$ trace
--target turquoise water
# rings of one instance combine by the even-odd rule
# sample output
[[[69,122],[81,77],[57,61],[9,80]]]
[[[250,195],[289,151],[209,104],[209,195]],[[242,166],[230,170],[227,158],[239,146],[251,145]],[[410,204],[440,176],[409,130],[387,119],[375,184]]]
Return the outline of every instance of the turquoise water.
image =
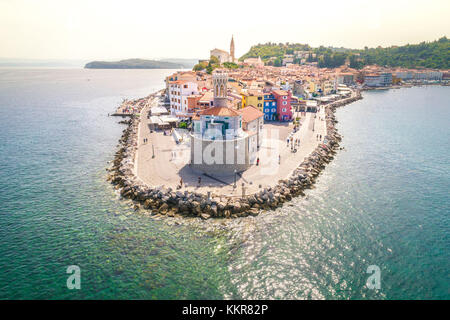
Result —
[[[319,178],[315,188],[283,208],[256,218],[203,223],[196,220],[155,220],[131,209],[129,203],[122,201],[107,182],[105,169],[112,158],[123,127],[113,118],[108,116],[123,98],[140,97],[163,87],[163,77],[174,70],[0,69],[0,240],[0,299],[177,299],[267,298],[304,299],[449,299],[449,291],[449,168],[449,87],[427,87],[364,93],[364,99],[337,111],[338,129],[343,136],[342,149]],[[381,289],[377,291],[365,288],[367,266],[375,264],[381,268]],[[70,264],[81,267],[81,290],[68,290],[66,269]]]

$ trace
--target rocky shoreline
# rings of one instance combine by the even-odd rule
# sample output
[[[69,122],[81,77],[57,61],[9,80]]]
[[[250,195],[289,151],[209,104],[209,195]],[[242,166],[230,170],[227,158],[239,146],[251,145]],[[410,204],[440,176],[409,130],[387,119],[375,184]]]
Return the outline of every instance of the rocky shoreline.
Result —
[[[185,191],[183,192],[164,187],[149,186],[142,182],[135,174],[134,165],[137,148],[137,137],[139,122],[139,118],[132,115],[129,120],[123,121],[127,126],[119,140],[119,149],[116,153],[111,167],[106,170],[109,172],[108,179],[120,193],[122,197],[133,201],[135,210],[142,208],[149,211],[153,215],[159,214],[172,217],[177,216],[195,216],[203,219],[216,218],[233,218],[249,216],[256,216],[264,210],[275,209],[296,196],[304,195],[304,190],[310,188],[320,173],[334,157],[341,141],[341,137],[336,128],[335,109],[360,99],[361,95],[358,90],[354,96],[331,103],[325,107],[327,134],[322,142],[294,171],[288,179],[278,181],[276,186],[263,189],[257,193],[238,198],[222,196],[223,197],[210,196],[199,193]]]

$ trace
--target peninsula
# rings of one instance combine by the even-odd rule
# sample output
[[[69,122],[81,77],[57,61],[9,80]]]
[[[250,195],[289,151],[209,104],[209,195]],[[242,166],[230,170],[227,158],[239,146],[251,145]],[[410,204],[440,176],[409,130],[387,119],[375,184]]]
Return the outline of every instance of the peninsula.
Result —
[[[185,68],[184,64],[164,61],[137,59],[128,59],[114,62],[102,61],[95,61],[87,63],[84,68],[91,69],[181,69]]]
[[[420,84],[448,84],[449,71],[423,68],[413,69],[371,65],[356,70],[347,64],[333,68],[321,68],[316,61],[306,61],[313,53],[302,50],[284,54],[281,66],[268,65],[260,58],[236,59],[233,37],[228,51],[216,48],[210,51],[210,60],[200,60],[193,71],[178,71],[166,77],[165,88],[144,98],[130,101],[126,99],[113,115],[131,118],[120,122],[128,125],[119,141],[120,146],[111,165],[108,178],[123,198],[132,199],[136,210],[140,208],[152,215],[228,218],[255,216],[267,210],[275,209],[310,188],[320,173],[333,158],[339,147],[340,136],[335,127],[336,121],[334,113],[337,108],[362,98],[361,90],[383,89]],[[291,54],[296,58],[301,64],[293,63]]]

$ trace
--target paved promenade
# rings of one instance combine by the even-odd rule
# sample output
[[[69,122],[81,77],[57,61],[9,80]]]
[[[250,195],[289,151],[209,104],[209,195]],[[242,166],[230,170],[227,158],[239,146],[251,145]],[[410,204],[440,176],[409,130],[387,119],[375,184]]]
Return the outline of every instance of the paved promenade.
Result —
[[[295,152],[291,152],[291,143],[287,144],[287,139],[294,127],[292,123],[288,124],[284,123],[266,124],[264,126],[269,138],[264,140],[260,148],[259,155],[260,162],[259,166],[254,165],[241,175],[236,175],[236,188],[234,188],[234,174],[226,177],[218,176],[213,179],[193,171],[188,165],[190,158],[190,147],[185,144],[177,145],[171,135],[164,136],[161,131],[150,133],[147,116],[149,108],[157,105],[157,98],[142,110],[139,130],[138,149],[136,154],[135,171],[140,179],[149,185],[170,187],[176,190],[182,177],[183,183],[182,191],[194,191],[204,193],[210,192],[217,195],[241,196],[244,188],[246,194],[256,193],[262,188],[276,185],[278,180],[288,178],[291,174],[316,147],[320,143],[316,135],[322,135],[322,140],[326,133],[325,114],[323,108],[316,114],[306,113],[306,116],[302,117],[300,129],[293,135],[293,139],[300,139],[300,145]],[[199,188],[197,179],[201,175],[201,183]],[[277,140],[272,138],[278,134]],[[152,157],[154,151],[155,158]],[[145,144],[144,139],[148,140]]]

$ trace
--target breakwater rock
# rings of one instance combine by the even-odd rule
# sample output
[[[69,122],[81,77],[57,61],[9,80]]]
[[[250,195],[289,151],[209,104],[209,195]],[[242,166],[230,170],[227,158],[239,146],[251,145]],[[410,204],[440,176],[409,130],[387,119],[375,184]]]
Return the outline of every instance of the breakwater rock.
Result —
[[[243,197],[211,196],[195,192],[179,191],[162,186],[150,186],[142,182],[136,175],[134,169],[135,158],[137,147],[137,136],[139,121],[138,117],[132,116],[128,122],[119,141],[118,150],[115,154],[111,167],[107,169],[109,171],[108,180],[119,190],[122,197],[133,200],[135,209],[143,208],[150,211],[152,215],[157,214],[169,216],[196,216],[205,220],[211,218],[233,218],[258,215],[261,211],[275,209],[295,197],[304,194],[304,190],[310,188],[320,173],[333,158],[338,148],[341,137],[335,127],[336,122],[335,112],[337,108],[362,98],[359,92],[355,92],[352,97],[337,101],[325,106],[325,117],[327,132],[323,142],[295,169],[288,179],[280,180],[275,186],[262,189],[257,193]]]

